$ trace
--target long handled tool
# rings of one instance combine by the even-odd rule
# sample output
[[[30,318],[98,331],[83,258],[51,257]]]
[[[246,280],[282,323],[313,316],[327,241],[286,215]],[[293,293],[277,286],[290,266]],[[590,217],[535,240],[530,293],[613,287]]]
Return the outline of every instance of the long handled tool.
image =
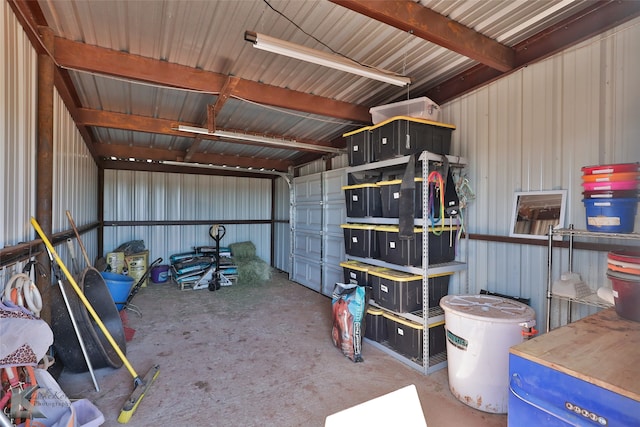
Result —
[[[134,390],[127,401],[124,405],[118,418],[118,422],[123,423],[127,423],[137,408],[142,399],[159,373],[159,366],[156,365],[141,379],[132,366],[112,336],[91,305],[58,255],[53,246],[44,233],[37,221],[32,216],[31,223],[47,248],[54,257],[56,262],[65,275],[80,299],[98,326],[123,362],[125,366],[134,379]]]
[[[142,314],[138,307],[131,303],[136,294],[139,292],[140,288],[148,277],[152,268],[161,263],[163,260],[160,256],[148,266],[143,274],[138,281],[133,287],[128,295],[123,307],[122,310],[128,309],[134,312],[140,316],[142,316]]]
[[[96,392],[100,392],[100,389],[96,379],[92,365],[85,346],[84,340],[81,334],[74,315],[73,310],[72,310],[59,272],[59,268],[56,268],[53,262],[54,260],[51,252],[47,247],[47,252],[52,265],[52,269],[56,278],[59,287],[72,324],[84,358],[95,386]]]
[[[71,226],[74,231],[75,234],[82,253],[88,267],[92,266],[87,253],[87,252],[81,239],[80,236],[79,232],[72,217],[71,213],[67,209],[66,214],[67,216]]]
[[[80,269],[78,263],[76,259],[74,246],[71,238],[68,238],[66,241],[69,254],[71,258],[72,262],[73,269],[75,274],[79,274],[81,270]]]

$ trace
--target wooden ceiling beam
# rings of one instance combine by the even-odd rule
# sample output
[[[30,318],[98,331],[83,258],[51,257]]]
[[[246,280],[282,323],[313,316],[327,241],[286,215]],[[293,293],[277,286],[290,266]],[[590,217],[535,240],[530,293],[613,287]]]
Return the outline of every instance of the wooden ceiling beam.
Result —
[[[214,118],[220,112],[230,96],[234,94],[235,87],[237,86],[240,80],[239,78],[229,76],[225,82],[224,85],[220,91],[213,108]]]
[[[195,167],[185,164],[183,166],[158,163],[137,162],[123,161],[118,160],[114,161],[103,161],[102,167],[105,169],[126,170],[170,173],[204,175],[230,176],[265,179],[272,179],[277,175],[271,175],[260,173],[253,173],[243,170],[236,170],[235,168],[223,169],[211,169]]]
[[[169,135],[183,137],[190,135],[174,129],[178,126],[175,121],[128,114],[89,109],[85,108],[78,108],[78,117],[76,123],[81,125],[110,128],[134,131]],[[203,137],[211,139],[218,139],[215,137],[208,137],[203,134]]]
[[[186,153],[184,159],[185,162],[189,162],[193,156],[194,154],[198,152],[198,149],[203,139],[199,136],[193,139],[193,141]]]
[[[135,55],[56,37],[54,54],[56,63],[65,68],[133,80],[151,83],[163,86],[186,89],[207,93],[216,94],[224,84],[226,77],[221,74],[213,73],[190,67]]]
[[[412,34],[423,39],[475,60],[492,68],[505,72],[514,68],[515,60],[514,51],[508,47],[428,8],[415,1],[405,0],[372,0],[368,1],[358,0],[331,0],[331,2]]]
[[[171,120],[97,110],[82,108],[78,108],[77,113],[76,124],[84,126],[93,126],[133,131],[168,135],[187,138],[197,138],[213,140],[221,140],[221,138],[213,135],[199,134],[176,130],[178,123]],[[296,142],[323,147],[334,147],[329,143],[320,143],[296,138]],[[232,143],[237,143],[264,147],[267,143],[259,142],[238,140],[234,139]],[[254,135],[284,140],[291,139],[281,135],[265,134],[256,133]],[[218,130],[244,134],[252,134],[248,132],[231,129],[218,129]],[[315,152],[318,150],[313,150],[302,147],[296,147],[292,150],[299,151],[308,151]],[[179,124],[198,127],[198,124],[183,123]],[[274,144],[274,148],[288,149],[289,148]],[[344,141],[342,141],[342,146],[337,148],[344,147]]]
[[[132,158],[139,161],[134,163],[149,163],[167,161],[185,161],[186,153],[182,151],[170,150],[157,148],[141,147],[132,146],[128,144],[121,144],[113,143],[111,144],[94,144],[94,148],[99,156],[109,159],[113,158],[121,160],[132,159]],[[208,153],[195,153],[189,161],[193,163],[209,164],[221,166],[248,168],[257,168],[274,169],[280,171],[286,172],[291,163],[284,161],[269,159],[265,159]]]
[[[168,62],[86,44],[55,37],[55,62],[64,68],[100,74],[156,84],[162,86],[198,91],[217,95],[223,91],[226,83],[230,81],[228,76]],[[241,79],[234,81],[235,88],[230,88],[229,95],[261,104],[362,123],[370,123],[371,118],[367,107],[352,104],[323,97]]]

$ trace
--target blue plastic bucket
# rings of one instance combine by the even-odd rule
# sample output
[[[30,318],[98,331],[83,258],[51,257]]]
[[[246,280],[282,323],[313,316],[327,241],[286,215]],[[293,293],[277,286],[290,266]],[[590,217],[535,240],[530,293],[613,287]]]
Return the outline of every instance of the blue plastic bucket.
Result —
[[[628,233],[633,233],[635,218],[637,212],[638,198],[601,199],[594,198],[592,199],[582,199],[586,209],[587,230],[595,232]]]
[[[134,278],[129,276],[108,272],[102,272],[101,274],[104,279],[108,289],[112,297],[118,311],[122,310],[132,288],[134,284]]]

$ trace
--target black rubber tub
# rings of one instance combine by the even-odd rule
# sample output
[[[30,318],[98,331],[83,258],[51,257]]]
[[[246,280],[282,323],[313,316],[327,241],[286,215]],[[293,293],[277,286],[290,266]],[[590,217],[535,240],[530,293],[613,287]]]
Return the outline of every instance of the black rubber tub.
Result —
[[[123,362],[87,309],[82,302],[70,283],[63,281],[66,296],[84,342],[85,347],[93,369],[107,367],[118,368],[122,366]],[[52,290],[52,330],[54,334],[54,341],[55,357],[61,361],[65,368],[72,372],[87,372],[88,368],[61,292],[57,283]],[[126,354],[126,343],[123,325],[118,311],[105,282],[100,272],[93,268],[88,268],[83,271],[81,280],[77,283],[98,316],[121,350]]]

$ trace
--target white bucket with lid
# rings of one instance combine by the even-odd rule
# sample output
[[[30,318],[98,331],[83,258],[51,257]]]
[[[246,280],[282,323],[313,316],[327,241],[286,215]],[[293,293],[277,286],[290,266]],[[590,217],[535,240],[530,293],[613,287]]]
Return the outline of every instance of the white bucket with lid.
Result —
[[[454,396],[464,403],[476,409],[492,413],[507,413],[509,390],[509,348],[524,341],[529,330],[535,326],[535,312],[531,307],[511,299],[488,295],[447,295],[439,301],[445,313],[445,322],[449,385]]]

